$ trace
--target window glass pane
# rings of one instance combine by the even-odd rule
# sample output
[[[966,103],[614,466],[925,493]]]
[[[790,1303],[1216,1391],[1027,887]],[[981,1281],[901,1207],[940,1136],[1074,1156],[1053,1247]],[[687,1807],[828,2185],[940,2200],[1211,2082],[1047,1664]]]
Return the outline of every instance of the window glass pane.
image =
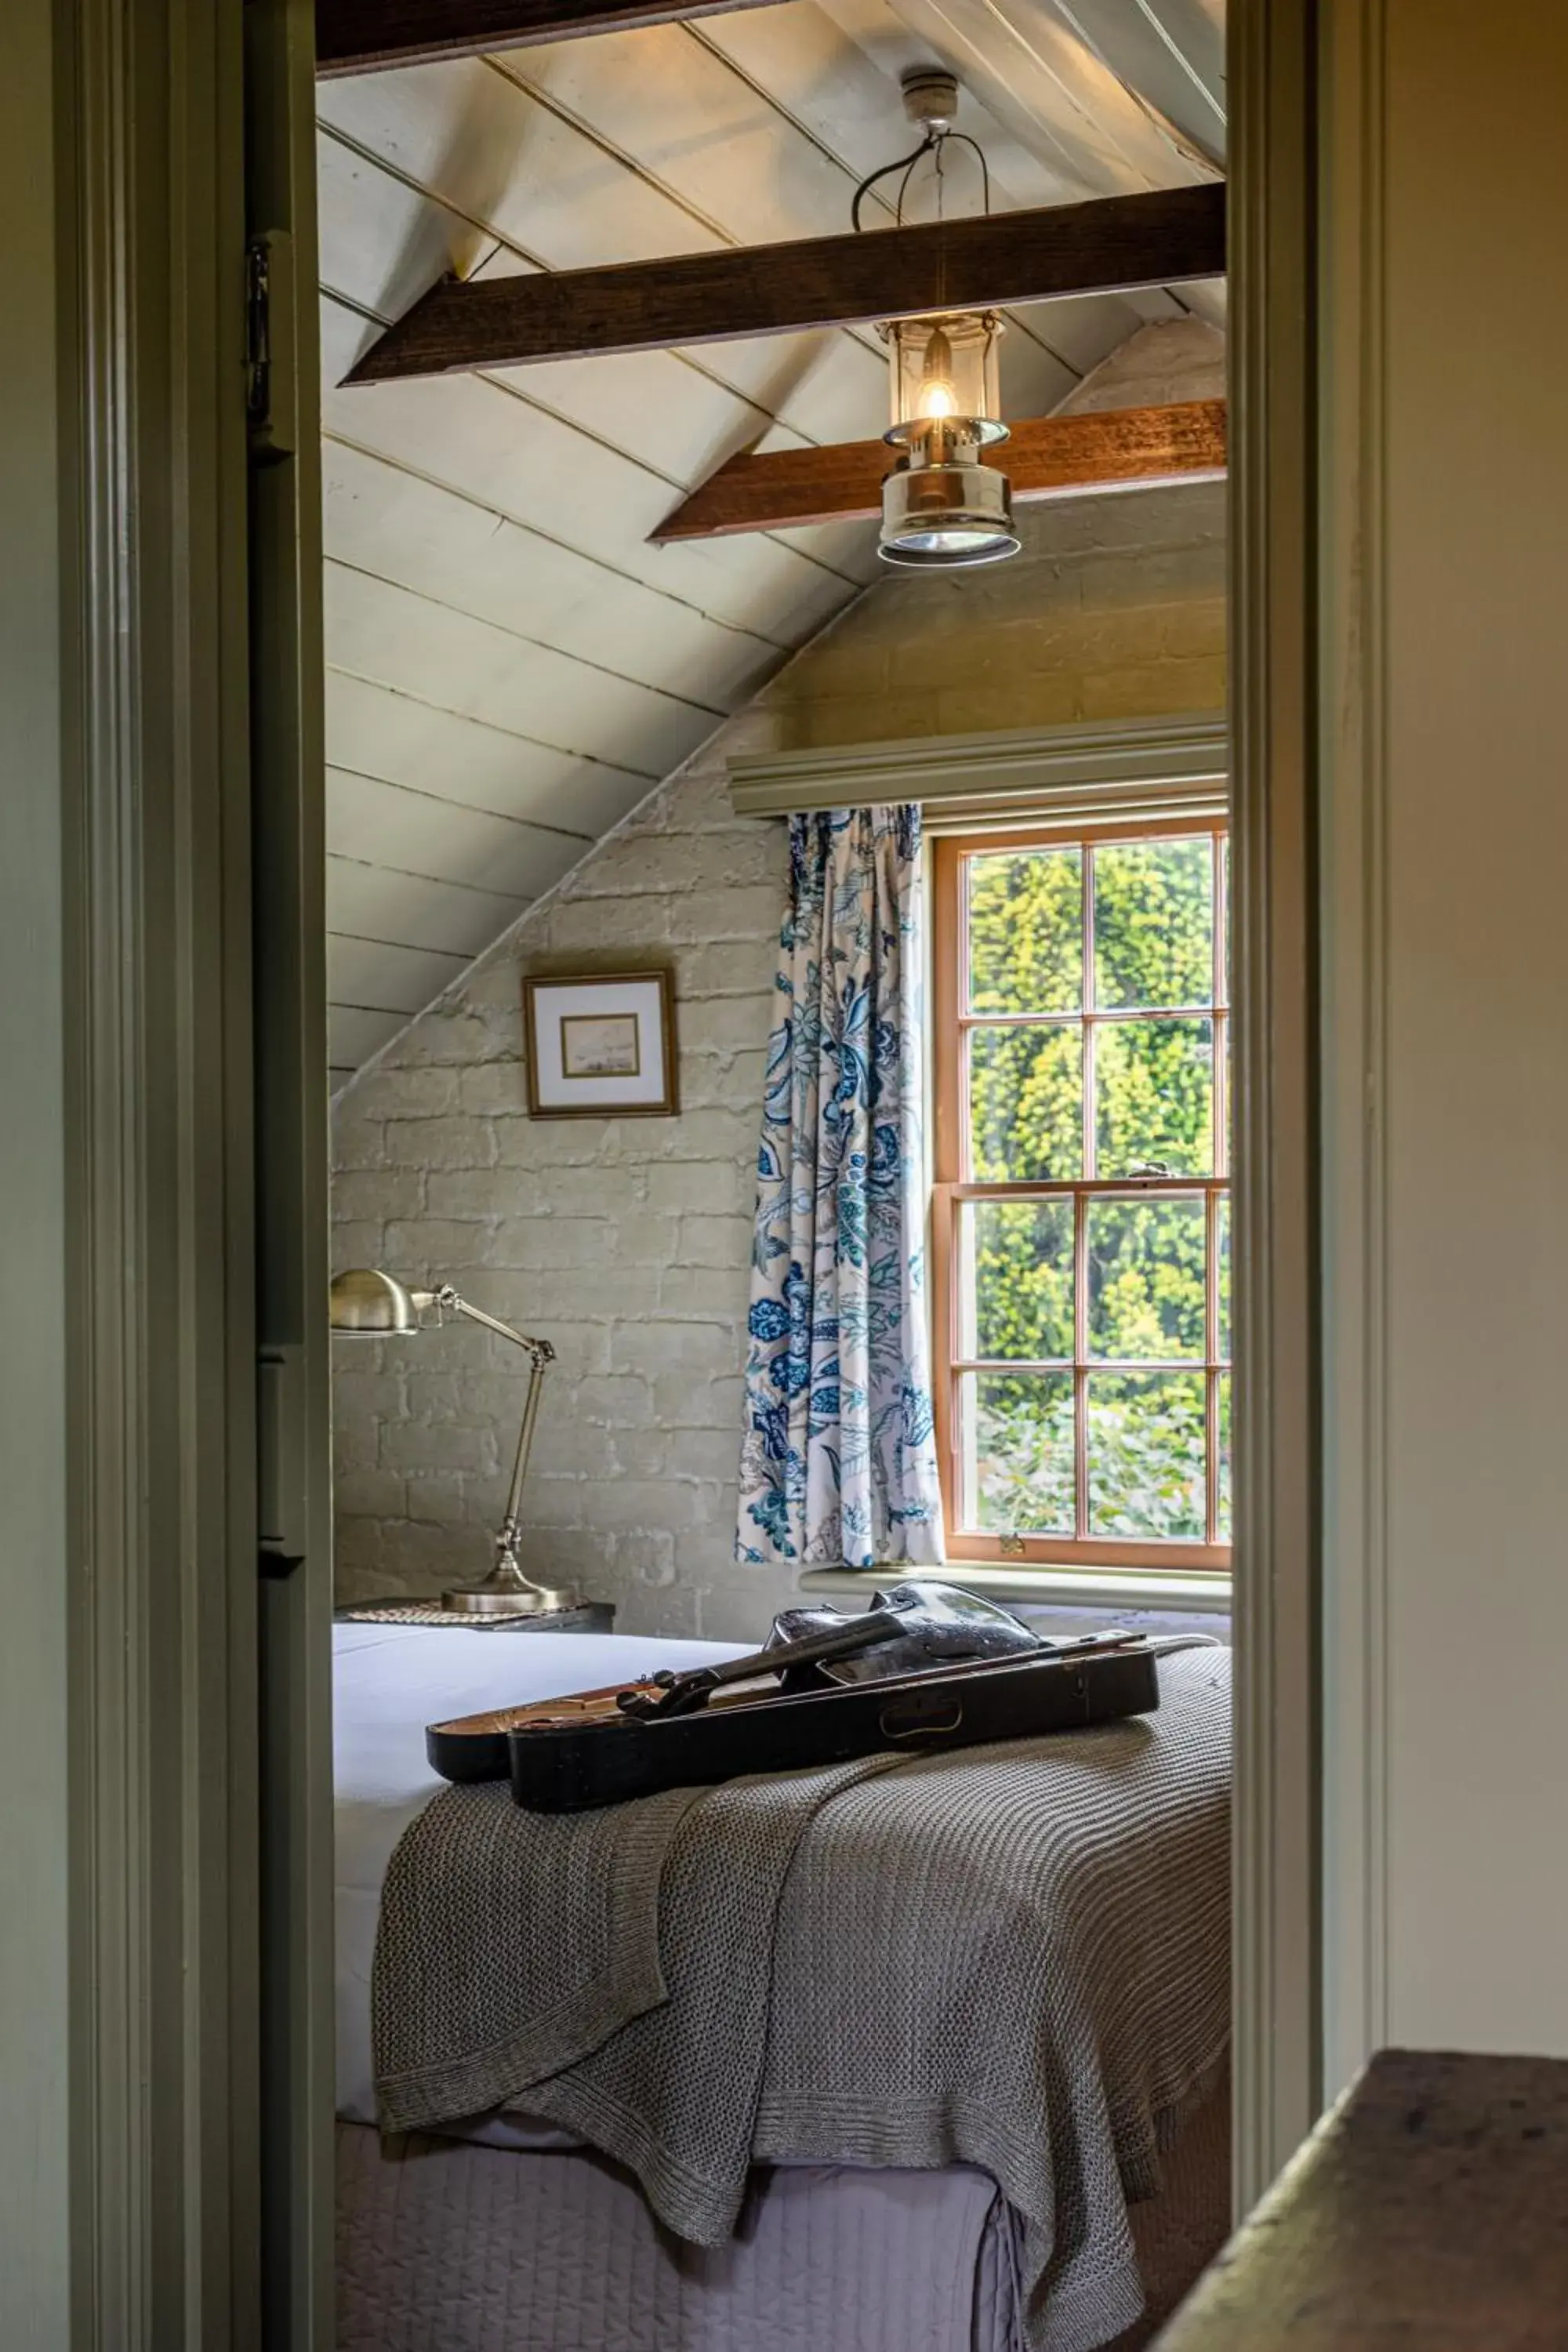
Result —
[[[1121,1200],[1089,1199],[1087,1210],[1089,1265],[1089,1346],[1090,1357],[1128,1361],[1204,1356],[1205,1345],[1205,1225],[1202,1195]]]
[[[1080,1032],[1077,1023],[1058,1025],[977,1030],[971,1033],[969,1078],[973,1175],[978,1181],[1048,1181],[1078,1178],[1082,1171],[1082,1076]]]
[[[1073,1292],[1073,1210],[1070,1199],[1044,1202],[993,1202],[972,1204],[964,1209],[960,1286],[965,1311],[962,1350],[965,1355],[1007,1360],[1072,1358],[1074,1333]]]
[[[957,1376],[954,1519],[977,1532],[1117,1542],[1194,1545],[1230,1538],[1232,1376],[1204,1368],[1211,1355],[1228,1368],[1232,1334],[1232,1217],[1228,1198],[1203,1192],[1198,1181],[1226,1169],[1216,1126],[1217,1056],[1227,1043],[1226,1003],[1234,914],[1229,844],[1205,833],[1095,845],[967,845],[957,876],[962,906],[961,1129],[967,1140],[962,1175],[990,1186],[1089,1184],[1076,1199],[1003,1197],[955,1205],[953,1357],[991,1368]],[[1087,894],[1093,951],[1088,999],[1083,967]],[[1132,1180],[1166,1173],[1176,1182],[1155,1191]]]
[[[994,1013],[1071,1012],[1080,1008],[1082,990],[1082,852],[1077,847],[972,857],[968,862],[969,1011]]]
[[[1090,1534],[1143,1539],[1204,1539],[1205,1525],[1205,1381],[1201,1373],[1107,1374],[1092,1374],[1088,1381],[1089,1512]]]
[[[1075,1525],[1073,1382],[1069,1374],[963,1376],[962,1406],[966,1473],[964,1523],[984,1532],[1072,1533]]]
[[[1213,995],[1213,848],[1210,835],[1190,840],[1162,840],[1100,846],[1094,853],[1094,898],[1096,1000],[1100,1008],[1206,1005]]]
[[[1096,1039],[1096,1088],[1097,1174],[1102,1178],[1125,1177],[1160,1167],[1176,1174],[1208,1173],[1213,1165],[1213,1024],[1205,1019],[1117,1021],[1099,1027]]]

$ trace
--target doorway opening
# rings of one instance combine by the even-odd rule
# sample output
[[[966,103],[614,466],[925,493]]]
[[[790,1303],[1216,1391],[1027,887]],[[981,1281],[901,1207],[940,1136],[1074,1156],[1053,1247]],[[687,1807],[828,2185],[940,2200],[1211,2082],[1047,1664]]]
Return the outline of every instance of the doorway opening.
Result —
[[[1016,551],[979,569],[887,569],[877,549],[888,352],[852,298],[746,333],[748,289],[790,270],[755,247],[835,236],[900,127],[908,73],[946,64],[896,11],[791,6],[391,62],[342,38],[319,87],[332,1270],[386,1281],[334,1342],[340,2326],[456,2319],[485,2214],[510,2325],[586,2351],[609,2242],[677,2344],[762,2340],[764,2263],[831,2226],[847,2249],[834,2297],[868,2295],[865,2247],[922,2247],[920,2299],[957,2293],[954,2344],[1039,2340],[1079,2296],[1100,2343],[1142,2343],[1229,2226],[1228,1846],[1231,1125],[1224,285],[1194,222],[1224,177],[1222,29],[1202,11],[1107,63],[1051,8],[1070,76],[1020,100],[1002,59],[967,51],[956,122],[984,149],[992,221],[1142,192],[1152,244],[1142,282],[996,292]],[[1173,1872],[1158,1906],[1180,1938],[1098,2095],[1119,2120],[1079,2148],[1103,2186],[1050,2243],[1024,2177],[971,2116],[987,2061],[976,2022],[971,2081],[902,2083],[928,2133],[856,2135],[767,2074],[807,2059],[808,1981],[744,2036],[758,2128],[738,2160],[749,2239],[637,2153],[648,2114],[597,2042],[542,2054],[539,2014],[591,1998],[549,1950],[519,1960],[518,2008],[395,2015],[398,1951],[470,1988],[493,1884],[456,1878],[473,1790],[440,1794],[425,1725],[729,1662],[793,1612],[862,1613],[888,1585],[936,1579],[989,1599],[1043,1643],[1121,1625],[1161,1651],[1167,1715],[1211,1726],[1206,1770],[1130,1800],[1116,1837]],[[831,1200],[868,1204],[867,1283],[842,1226],[828,1276],[790,1224],[794,1161],[766,1211],[768,1124],[800,1127],[805,909],[853,983],[853,882],[880,942],[882,863],[901,856],[908,895],[906,1034],[866,1043],[866,1104],[900,1102]],[[836,1825],[877,1819],[899,1775],[873,1778],[789,1849],[818,1909],[779,1907],[733,1949],[771,1980],[782,1937],[848,1917],[873,1873],[834,1878]],[[859,1483],[846,1469],[885,1365],[892,1296],[905,1413]],[[651,307],[682,256],[724,263],[732,312],[669,318]],[[915,1192],[918,1275],[885,1289],[889,1200]],[[1085,2000],[1120,1999],[1135,1976],[1110,1921]],[[954,158],[924,220],[987,216]],[[551,1608],[476,1609],[506,1559]],[[866,2021],[837,2092],[868,2112],[873,2047]],[[1022,1940],[1047,1951],[1074,1897],[1057,1885]],[[375,2124],[423,2133],[420,2167],[391,2164]],[[617,1912],[604,1927],[611,1973],[648,1919]],[[916,814],[847,845],[837,812]],[[392,1891],[420,1919],[424,1946],[388,1939]],[[507,2084],[472,2063],[500,2034],[515,2059]],[[383,2255],[405,2232],[424,2248],[417,2276]],[[894,1948],[897,1906],[849,1967]],[[918,1837],[879,1875],[916,1884]],[[867,1001],[894,983],[867,946]],[[856,1043],[825,1021],[841,1077]]]

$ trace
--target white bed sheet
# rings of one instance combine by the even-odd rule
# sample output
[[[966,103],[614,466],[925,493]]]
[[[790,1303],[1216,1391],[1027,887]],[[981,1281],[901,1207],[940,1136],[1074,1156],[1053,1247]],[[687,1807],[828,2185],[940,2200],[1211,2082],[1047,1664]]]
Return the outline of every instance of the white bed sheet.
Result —
[[[425,1758],[425,1727],[435,1721],[579,1690],[636,1680],[663,1667],[679,1669],[742,1654],[746,1645],[616,1635],[481,1632],[347,1622],[334,1627],[334,1717],[337,2105],[340,2116],[366,2125],[376,2121],[371,2041],[370,1983],[382,1887],[392,1853],[405,1826],[443,1785]],[[506,2134],[514,2144],[541,2145],[538,2135]],[[572,2146],[568,2136],[543,2127],[552,2144]]]

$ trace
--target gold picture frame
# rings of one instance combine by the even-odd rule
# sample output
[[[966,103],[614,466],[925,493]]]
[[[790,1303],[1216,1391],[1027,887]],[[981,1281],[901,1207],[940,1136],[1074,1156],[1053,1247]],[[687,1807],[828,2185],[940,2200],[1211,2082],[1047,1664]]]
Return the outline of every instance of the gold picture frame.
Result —
[[[658,1117],[676,1116],[679,1108],[678,1061],[672,976],[666,969],[616,972],[532,973],[522,981],[527,1106],[531,1118]]]

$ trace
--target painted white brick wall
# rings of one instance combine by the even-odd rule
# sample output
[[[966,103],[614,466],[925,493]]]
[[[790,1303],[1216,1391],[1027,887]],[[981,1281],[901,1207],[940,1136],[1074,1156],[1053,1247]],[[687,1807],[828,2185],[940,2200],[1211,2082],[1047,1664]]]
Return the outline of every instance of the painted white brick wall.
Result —
[[[786,865],[784,829],[730,814],[725,761],[742,737],[760,747],[773,724],[760,712],[733,723],[693,764],[665,786],[352,1088],[337,1108],[333,1264],[383,1264],[422,1282],[447,1276],[478,1303],[555,1343],[527,1497],[528,1557],[539,1572],[614,1600],[632,1629],[744,1633],[765,1621],[778,1599],[731,1561],[756,1129]],[[444,1579],[482,1572],[502,1505],[527,1370],[521,1355],[461,1324],[407,1342],[338,1340],[334,1379],[340,1590],[352,1595],[430,1590]],[[532,1121],[524,1114],[521,972],[563,963],[612,969],[647,962],[674,970],[682,1112],[671,1120]]]
[[[843,740],[896,735],[911,661],[931,680],[952,680],[964,656],[945,625],[956,583],[896,582],[876,591],[605,842],[346,1091],[335,1116],[334,1265],[381,1265],[419,1283],[447,1276],[476,1301],[555,1344],[525,1506],[528,1559],[538,1572],[616,1602],[626,1629],[748,1638],[793,1594],[792,1580],[734,1566],[731,1556],[756,1131],[787,864],[782,825],[734,818],[726,797],[729,757],[806,739],[827,707]],[[1197,488],[1033,511],[1026,554],[986,585],[993,600],[1011,573],[1005,632],[1016,657],[994,676],[994,695],[952,688],[955,727],[1028,724],[1030,677],[1042,682],[1047,717],[1123,707],[1142,711],[1213,709],[1223,692],[1223,494]],[[522,1396],[524,1360],[470,1326],[401,1340],[334,1343],[339,1580],[344,1596],[409,1593],[484,1571],[501,1508]],[[675,974],[682,1111],[673,1119],[530,1121],[521,1066],[521,975],[529,969],[620,969],[667,961]]]

